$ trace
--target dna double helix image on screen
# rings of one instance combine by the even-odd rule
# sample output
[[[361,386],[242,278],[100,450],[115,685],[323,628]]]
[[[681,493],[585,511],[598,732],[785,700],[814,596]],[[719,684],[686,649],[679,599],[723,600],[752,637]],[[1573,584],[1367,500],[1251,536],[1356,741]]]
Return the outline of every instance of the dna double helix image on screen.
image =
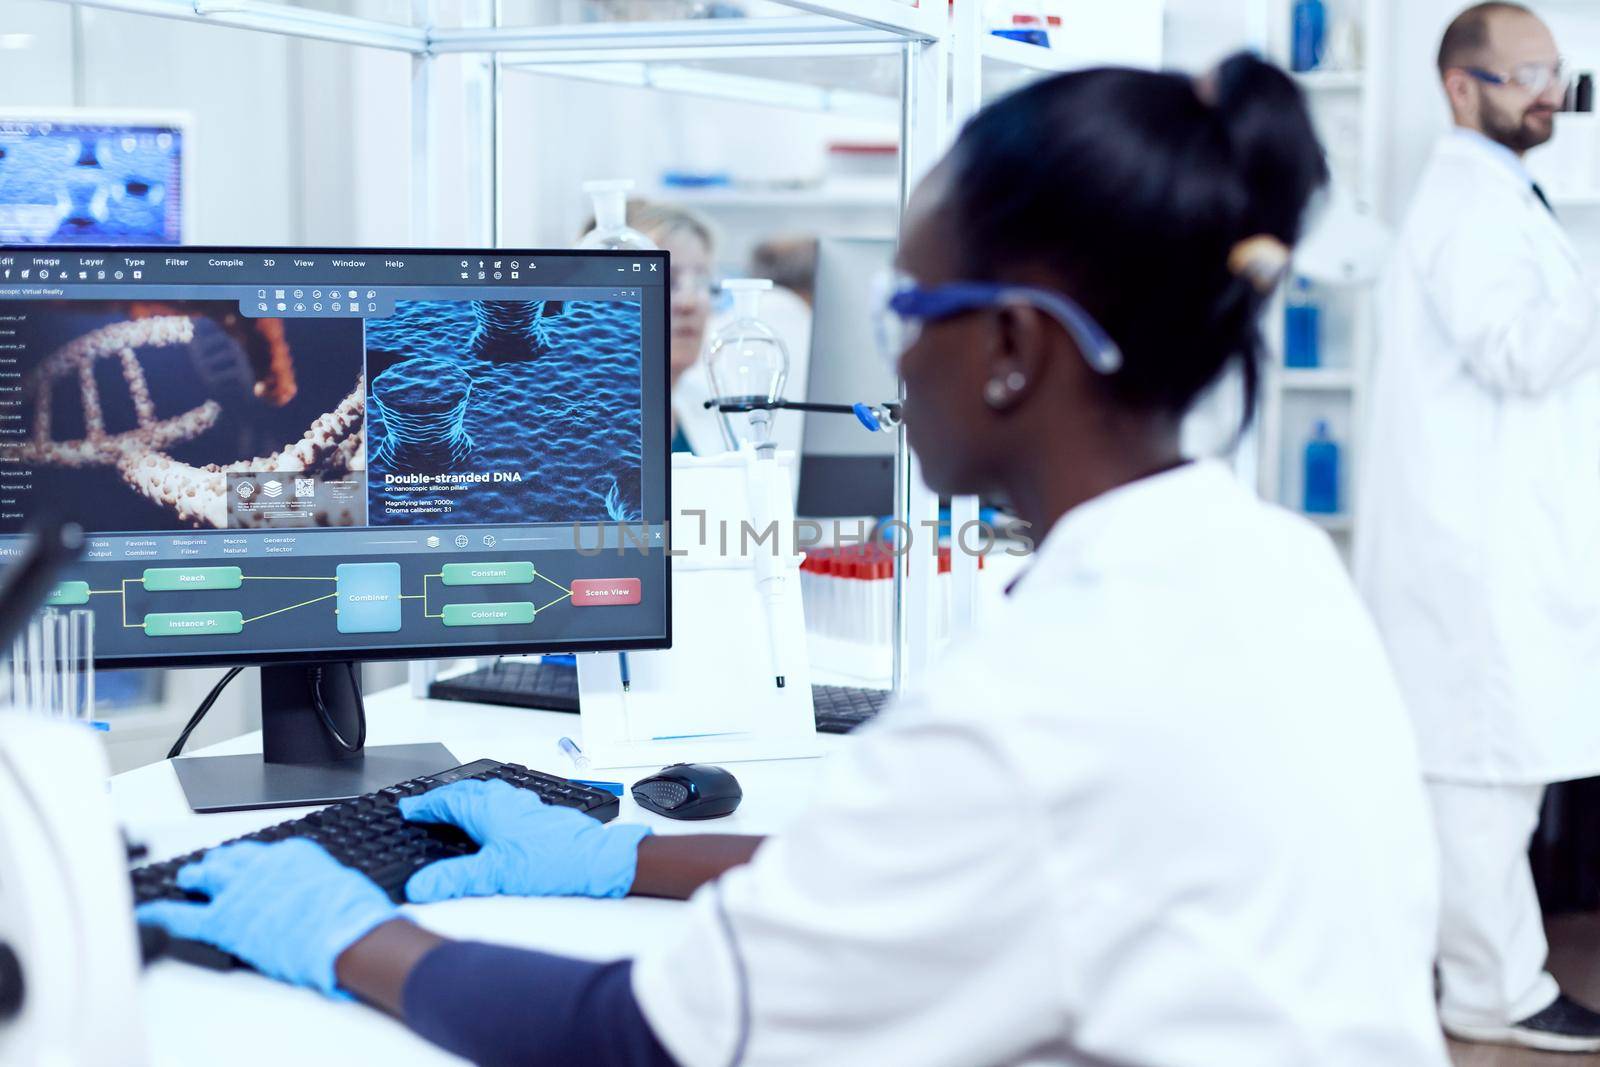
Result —
[[[362,480],[366,459],[361,324],[357,320],[309,321],[243,317],[233,301],[76,301],[10,302],[0,314],[0,346],[5,352],[7,421],[0,439],[0,531],[19,529],[25,515],[56,498],[77,501],[75,518],[90,530],[240,529],[281,526],[355,526],[365,522]]]
[[[636,302],[587,300],[479,301],[397,301],[393,315],[367,322],[368,428],[370,443],[368,518],[369,524],[638,521],[641,509],[640,310]]]

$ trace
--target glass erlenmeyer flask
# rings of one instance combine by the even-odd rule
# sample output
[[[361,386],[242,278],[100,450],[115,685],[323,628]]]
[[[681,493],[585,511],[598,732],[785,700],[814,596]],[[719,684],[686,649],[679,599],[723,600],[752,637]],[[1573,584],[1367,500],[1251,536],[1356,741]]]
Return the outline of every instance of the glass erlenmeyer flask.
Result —
[[[642,251],[655,250],[658,246],[645,235],[627,225],[626,216],[627,194],[635,184],[627,179],[589,180],[583,183],[583,191],[591,197],[595,221],[595,226],[579,240],[578,248]]]

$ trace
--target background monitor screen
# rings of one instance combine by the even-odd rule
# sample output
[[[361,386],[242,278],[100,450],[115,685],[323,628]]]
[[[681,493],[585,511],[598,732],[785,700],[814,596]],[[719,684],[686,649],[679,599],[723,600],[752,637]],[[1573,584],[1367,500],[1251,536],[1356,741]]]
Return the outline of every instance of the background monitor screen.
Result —
[[[895,399],[900,389],[893,368],[880,354],[875,329],[877,281],[891,268],[896,244],[892,238],[830,237],[819,241],[807,398],[834,403],[878,403]],[[896,434],[867,434],[853,418],[815,417],[806,419],[799,479],[797,513],[810,517],[880,516],[894,513]]]
[[[0,557],[15,554],[28,519],[43,511],[84,524],[90,548],[52,595],[53,605],[94,611],[97,659],[109,666],[368,658],[666,646],[670,613],[665,528],[668,517],[667,262],[664,253],[153,248],[0,250]]]
[[[185,239],[184,214],[189,194],[184,160],[191,147],[185,122],[173,117],[98,118],[92,115],[11,113],[0,108],[0,244],[179,244]]]

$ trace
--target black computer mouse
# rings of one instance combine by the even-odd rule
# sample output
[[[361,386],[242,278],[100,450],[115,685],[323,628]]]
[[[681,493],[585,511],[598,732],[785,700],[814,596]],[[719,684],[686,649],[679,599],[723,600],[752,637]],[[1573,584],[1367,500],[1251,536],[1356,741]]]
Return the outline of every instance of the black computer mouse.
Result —
[[[730,814],[738,807],[742,797],[742,790],[734,776],[718,766],[680,763],[667,766],[658,773],[634,783],[631,789],[634,801],[645,809],[673,819],[695,820],[715,818]]]

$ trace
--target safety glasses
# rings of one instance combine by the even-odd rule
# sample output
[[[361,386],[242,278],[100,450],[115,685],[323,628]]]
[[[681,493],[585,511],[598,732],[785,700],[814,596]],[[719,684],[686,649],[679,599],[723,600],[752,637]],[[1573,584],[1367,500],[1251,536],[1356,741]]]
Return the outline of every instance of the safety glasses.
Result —
[[[712,275],[708,271],[691,268],[673,268],[671,275],[671,290],[673,295],[691,295],[695,296],[708,295],[715,291],[715,283]]]
[[[885,280],[879,304],[878,343],[886,361],[896,366],[902,353],[916,341],[923,325],[979,310],[1011,306],[1030,306],[1054,318],[1075,342],[1089,366],[1104,376],[1114,373],[1122,366],[1122,353],[1117,345],[1088,313],[1064,294],[1045,289],[1001,283],[962,281],[927,287]]]
[[[1564,90],[1569,81],[1569,74],[1564,59],[1553,64],[1527,63],[1515,65],[1509,72],[1501,73],[1478,67],[1467,67],[1461,68],[1476,79],[1487,84],[1498,86],[1516,85],[1535,96],[1543,95],[1553,85]]]

